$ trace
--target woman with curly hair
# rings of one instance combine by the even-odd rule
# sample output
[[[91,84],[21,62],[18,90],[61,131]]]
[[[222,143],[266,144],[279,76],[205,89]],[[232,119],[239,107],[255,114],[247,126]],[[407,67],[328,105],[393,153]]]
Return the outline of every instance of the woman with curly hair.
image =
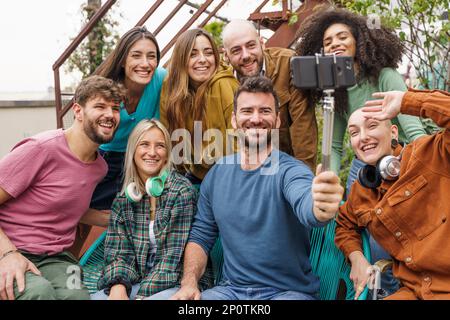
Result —
[[[358,84],[350,88],[342,90],[336,90],[336,108],[333,137],[332,168],[337,173],[340,169],[340,162],[343,151],[343,142],[349,116],[357,109],[361,108],[367,100],[372,100],[372,93],[376,92],[398,90],[403,91],[407,89],[402,77],[396,70],[404,52],[404,47],[395,33],[384,26],[377,28],[369,28],[367,18],[342,9],[335,9],[321,12],[312,16],[301,28],[298,33],[301,40],[296,49],[297,55],[313,55],[321,52],[322,48],[325,54],[335,53],[336,55],[351,56],[354,60],[354,68]],[[404,143],[412,141],[426,133],[419,118],[407,115],[399,115],[393,122],[399,129],[399,140]],[[311,103],[317,103],[321,95],[309,90],[308,95]],[[352,163],[352,167],[356,164]]]
[[[367,18],[342,9],[331,9],[314,14],[301,28],[297,34],[301,39],[296,48],[296,54],[301,55],[313,55],[322,51],[326,54],[333,54],[353,57],[357,84],[347,89],[335,90],[335,96],[336,100],[333,135],[331,165],[332,171],[339,172],[341,159],[343,151],[343,142],[349,117],[356,110],[362,107],[367,100],[372,100],[372,93],[396,90],[405,92],[407,88],[402,77],[396,70],[404,52],[404,47],[395,33],[391,30],[381,25],[374,28],[368,23]],[[399,140],[404,143],[408,143],[426,134],[419,118],[408,115],[399,114],[392,122],[399,128]],[[347,195],[357,175],[358,170],[366,164],[355,158],[352,163],[347,183]],[[376,260],[389,258],[388,254],[370,237],[372,253],[372,260]],[[396,292],[397,284],[392,276],[382,276],[382,287],[389,293]],[[310,103],[318,103],[321,93],[310,90],[306,92]],[[399,142],[392,140],[393,145]]]

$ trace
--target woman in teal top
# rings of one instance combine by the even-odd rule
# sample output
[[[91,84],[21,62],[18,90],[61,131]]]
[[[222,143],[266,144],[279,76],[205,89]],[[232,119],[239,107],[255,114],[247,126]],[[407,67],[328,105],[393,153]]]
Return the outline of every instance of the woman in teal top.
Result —
[[[120,116],[120,123],[113,140],[109,143],[100,146],[100,152],[108,164],[108,172],[103,181],[98,184],[91,201],[91,208],[99,210],[110,210],[112,202],[121,186],[124,159],[128,138],[133,129],[141,120],[154,118],[159,119],[159,97],[166,70],[158,66],[160,59],[160,51],[155,36],[144,27],[134,27],[122,36],[115,49],[96,73],[121,83],[127,88],[127,101],[121,105]]]
[[[337,55],[354,57],[354,68],[357,81],[356,85],[347,89],[335,90],[335,111],[333,134],[331,164],[332,170],[338,173],[340,169],[340,164],[343,151],[343,143],[349,116],[356,110],[362,107],[367,100],[372,100],[372,93],[376,92],[396,90],[405,91],[407,88],[402,77],[396,70],[404,52],[404,47],[395,33],[383,26],[372,23],[363,17],[341,9],[322,11],[312,16],[307,23],[302,26],[298,34],[303,40],[297,45],[296,51],[298,55],[313,55],[321,52],[321,48],[325,54],[333,53]],[[406,143],[426,134],[419,118],[400,114],[392,122],[399,127],[399,141]],[[398,289],[398,284],[391,274],[382,275],[382,287],[387,295],[394,292]],[[355,158],[352,162],[349,176],[347,180],[347,195],[357,175],[358,170],[366,164]],[[370,236],[372,261],[391,258]],[[310,103],[314,104],[319,101],[321,94],[314,91],[306,91]]]

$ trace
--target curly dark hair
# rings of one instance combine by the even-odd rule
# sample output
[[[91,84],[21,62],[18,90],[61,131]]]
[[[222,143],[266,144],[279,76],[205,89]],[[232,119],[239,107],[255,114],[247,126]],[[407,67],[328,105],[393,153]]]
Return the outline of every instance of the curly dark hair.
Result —
[[[357,82],[359,83],[365,80],[376,83],[382,69],[386,67],[397,68],[405,49],[401,41],[394,31],[384,26],[380,26],[380,28],[369,28],[366,17],[351,12],[343,9],[333,9],[322,11],[309,17],[300,27],[297,33],[297,38],[301,39],[297,44],[295,50],[297,55],[313,55],[316,53],[320,53],[323,46],[323,36],[328,27],[334,24],[339,23],[347,25],[356,41],[356,51],[354,59],[358,67]],[[336,90],[336,111],[342,114],[347,110],[347,105],[348,97],[345,89],[343,90]],[[316,103],[319,99],[320,95],[310,90],[306,92],[310,102]]]

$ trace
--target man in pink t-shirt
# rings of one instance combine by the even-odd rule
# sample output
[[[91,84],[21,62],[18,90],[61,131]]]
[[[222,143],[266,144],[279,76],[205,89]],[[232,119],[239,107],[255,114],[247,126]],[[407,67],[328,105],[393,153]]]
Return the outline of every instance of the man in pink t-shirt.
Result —
[[[13,299],[89,299],[89,293],[80,281],[80,271],[77,260],[66,251],[74,242],[77,226],[81,218],[88,210],[91,197],[97,184],[107,173],[107,164],[97,152],[98,145],[111,141],[120,120],[119,112],[120,102],[124,100],[124,88],[113,81],[99,76],[92,76],[82,81],[75,93],[73,109],[74,115],[74,124],[67,130],[53,130],[41,133],[20,142],[0,162],[0,300]]]

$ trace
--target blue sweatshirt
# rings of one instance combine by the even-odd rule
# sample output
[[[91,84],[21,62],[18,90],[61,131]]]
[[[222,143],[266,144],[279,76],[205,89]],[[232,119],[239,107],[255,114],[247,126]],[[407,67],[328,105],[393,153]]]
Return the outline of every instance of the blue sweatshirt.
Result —
[[[224,255],[223,279],[235,286],[244,287],[270,287],[282,290],[292,290],[315,295],[319,289],[318,279],[312,272],[309,259],[310,245],[309,233],[311,228],[326,225],[317,220],[313,213],[313,203],[311,189],[313,175],[308,166],[302,162],[278,150],[274,150],[271,155],[261,167],[255,170],[245,171],[240,166],[239,153],[222,158],[207,174],[201,185],[198,208],[192,228],[189,241],[199,244],[208,254],[220,232]]]

